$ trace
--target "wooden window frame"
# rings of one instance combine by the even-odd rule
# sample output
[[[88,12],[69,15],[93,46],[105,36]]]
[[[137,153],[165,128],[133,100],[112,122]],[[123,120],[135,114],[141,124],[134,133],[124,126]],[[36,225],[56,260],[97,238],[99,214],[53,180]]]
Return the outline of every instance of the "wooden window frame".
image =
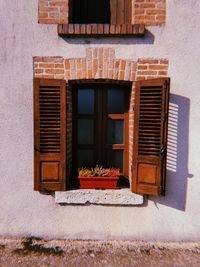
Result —
[[[87,23],[72,23],[72,6],[71,2],[74,0],[69,0],[69,22],[66,24],[59,24],[57,29],[58,35],[63,36],[121,36],[125,35],[130,36],[143,36],[145,32],[145,28],[144,24],[132,24],[132,0],[110,0],[110,13],[111,11],[110,19],[110,23],[91,23],[93,24]]]
[[[122,175],[128,179],[129,177],[129,105],[130,97],[129,93],[131,90],[132,83],[124,81],[120,82],[121,81],[105,80],[82,80],[78,81],[70,81],[70,85],[72,92],[72,125],[73,131],[72,129],[73,135],[72,133],[73,138],[72,145],[74,147],[72,155],[73,162],[77,162],[77,153],[79,146],[89,150],[93,146],[97,153],[97,158],[101,158],[102,162],[106,154],[109,149],[114,150],[123,150],[123,173]],[[97,136],[94,136],[94,145],[77,145],[77,126],[74,122],[79,118],[90,119],[96,116],[97,113],[103,113],[103,122],[102,126],[101,135],[99,132],[98,139],[99,142],[97,142]],[[97,102],[100,96],[101,105],[97,105],[94,115],[79,115],[77,111],[77,88],[85,88],[89,83],[98,90],[95,94],[95,101]],[[102,110],[103,107],[106,107],[105,101],[106,97],[106,89],[112,84],[118,88],[120,88],[119,85],[120,85],[122,89],[127,90],[127,94],[125,94],[125,103],[127,112],[123,114],[112,114],[106,113],[105,109]],[[124,144],[106,144],[105,136],[106,126],[106,121],[109,119],[116,120],[120,119],[124,121],[124,130],[123,128]],[[74,167],[73,175],[74,179],[77,175],[78,166]],[[105,151],[103,152],[101,143],[103,144]],[[102,86],[100,85],[104,85],[102,89],[97,89]],[[93,126],[97,128],[97,125]],[[95,163],[98,164],[98,162]]]
[[[154,195],[160,195],[165,193],[166,166],[167,144],[167,135],[169,102],[170,78],[157,78],[150,80],[136,81],[134,112],[134,136],[133,147],[132,170],[132,192],[141,194]],[[34,78],[34,139],[34,189],[38,191],[65,191],[68,181],[66,172],[67,168],[67,124],[67,90],[71,85],[64,80],[39,78]],[[126,82],[103,80],[90,81],[86,80],[82,80],[75,83],[82,84],[91,82],[115,84],[133,84],[130,82]],[[114,115],[110,114],[110,118],[118,119],[121,115]],[[124,139],[128,140],[129,136]],[[128,150],[127,152],[127,160],[128,158]],[[127,162],[127,170],[129,164]],[[116,150],[118,145],[115,145]]]
[[[105,23],[110,24],[111,17],[110,8],[110,3],[109,5],[110,0],[106,0],[109,7],[107,11],[107,13],[110,13],[109,17],[107,22],[100,21],[102,22],[93,21],[93,22],[86,21],[92,18],[88,17],[88,19],[86,14],[84,14],[84,18],[82,17],[75,17],[74,19],[74,9],[76,8],[75,5],[74,0],[69,0],[69,23],[76,24],[100,24]],[[105,14],[105,10],[100,10],[100,12],[104,13],[103,16],[103,18],[107,17],[108,14]],[[77,22],[77,20],[86,20],[83,22]],[[85,7],[85,12],[88,7],[89,6]],[[80,11],[79,9],[79,13],[81,13]],[[86,1],[88,1],[89,0],[84,0]],[[84,1],[83,0],[79,0],[82,1]],[[101,3],[102,0],[100,0]],[[81,16],[81,14],[78,15]],[[90,16],[92,15],[90,14],[89,14]],[[95,0],[91,0],[93,1]],[[87,2],[86,4],[88,4]],[[78,11],[77,9],[76,11]],[[88,10],[87,11],[88,13]],[[96,11],[97,13],[97,10]]]

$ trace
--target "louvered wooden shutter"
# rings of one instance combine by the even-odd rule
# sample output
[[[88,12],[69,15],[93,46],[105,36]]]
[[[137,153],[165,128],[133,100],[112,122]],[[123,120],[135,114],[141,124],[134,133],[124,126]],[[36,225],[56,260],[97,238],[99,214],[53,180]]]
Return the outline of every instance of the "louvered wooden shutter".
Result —
[[[134,118],[134,144],[133,148],[132,179],[132,191],[137,193],[153,195],[165,194],[166,159],[167,137],[168,105],[169,105],[169,85],[170,81],[168,77],[159,79],[141,81],[136,83]]]
[[[115,24],[119,25],[126,24],[131,24],[132,20],[132,0],[110,0],[111,18],[111,24]]]
[[[48,79],[43,79],[35,78],[34,81],[34,177],[34,189],[41,191],[61,191],[66,190],[66,83],[64,80]]]

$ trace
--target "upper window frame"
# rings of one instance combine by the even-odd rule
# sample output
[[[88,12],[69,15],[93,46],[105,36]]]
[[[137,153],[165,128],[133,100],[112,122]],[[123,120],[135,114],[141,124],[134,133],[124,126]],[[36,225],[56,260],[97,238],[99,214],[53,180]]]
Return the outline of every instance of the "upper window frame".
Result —
[[[69,0],[69,4],[68,11],[69,9],[68,24],[58,24],[58,35],[63,36],[119,36],[123,35],[132,36],[143,36],[145,32],[145,28],[144,24],[132,24],[132,0],[110,0],[110,23],[70,23],[73,21],[72,18],[73,11],[72,10],[73,6],[72,1],[74,0]]]
[[[79,119],[96,118],[100,112],[103,116],[102,132],[96,133],[96,137],[94,138],[94,142],[93,146],[96,150],[97,156],[101,158],[103,156],[99,156],[103,151],[106,155],[106,150],[118,150],[123,151],[123,170],[122,175],[128,179],[129,175],[129,117],[130,101],[131,83],[125,83],[115,82],[111,83],[107,82],[99,82],[97,81],[92,84],[92,80],[89,84],[87,81],[83,83],[71,83],[70,85],[72,89],[73,95],[72,97],[73,101],[72,107],[73,107],[72,113],[73,115],[72,119],[73,123],[73,145],[76,149],[72,151],[73,162],[77,162],[77,152],[78,148],[82,147],[90,149],[92,145],[78,145],[77,128],[75,121],[79,118]],[[100,101],[101,107],[95,105],[96,107],[93,115],[85,115],[78,114],[77,97],[77,89],[83,89],[87,88],[90,84],[94,90],[96,90],[95,96],[95,100],[96,104]],[[112,88],[119,89],[124,91],[124,108],[126,111],[122,113],[116,113],[112,114],[107,111],[107,106],[106,101],[107,91],[112,84]],[[123,143],[119,144],[110,144],[106,143],[106,128],[107,130],[106,121],[110,120],[123,120]],[[102,141],[104,148],[103,150],[101,146],[99,147],[97,139]],[[96,129],[100,129],[99,125],[95,125]],[[75,166],[75,170],[77,170],[79,166]],[[102,166],[106,163],[101,162]],[[96,164],[99,164],[97,161]],[[104,154],[103,159],[105,156]]]

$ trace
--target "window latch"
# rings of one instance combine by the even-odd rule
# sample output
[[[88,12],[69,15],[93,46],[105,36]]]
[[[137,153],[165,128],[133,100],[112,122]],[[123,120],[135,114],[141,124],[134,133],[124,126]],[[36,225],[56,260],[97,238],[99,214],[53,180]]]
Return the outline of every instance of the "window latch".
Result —
[[[161,148],[161,153],[160,153],[163,160],[166,156],[166,148],[163,144]]]

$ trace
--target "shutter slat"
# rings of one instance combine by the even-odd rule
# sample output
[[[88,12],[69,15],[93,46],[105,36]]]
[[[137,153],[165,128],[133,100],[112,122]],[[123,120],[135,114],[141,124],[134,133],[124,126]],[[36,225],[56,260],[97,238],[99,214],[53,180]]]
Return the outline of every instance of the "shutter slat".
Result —
[[[112,25],[115,24],[119,25],[130,24],[131,26],[132,20],[132,0],[110,0],[111,19],[111,23]]]
[[[42,79],[34,78],[34,121],[35,153],[34,151],[35,159],[35,172],[34,189],[36,190],[43,191],[45,190],[50,191],[60,190],[58,191],[66,190],[66,83],[64,80]]]
[[[166,162],[166,156],[161,154],[161,150],[167,146],[167,121],[169,98],[169,78],[158,79],[141,81],[136,83],[135,101],[134,128],[133,168],[132,187],[132,191],[138,193],[154,195],[164,194],[165,188]]]

